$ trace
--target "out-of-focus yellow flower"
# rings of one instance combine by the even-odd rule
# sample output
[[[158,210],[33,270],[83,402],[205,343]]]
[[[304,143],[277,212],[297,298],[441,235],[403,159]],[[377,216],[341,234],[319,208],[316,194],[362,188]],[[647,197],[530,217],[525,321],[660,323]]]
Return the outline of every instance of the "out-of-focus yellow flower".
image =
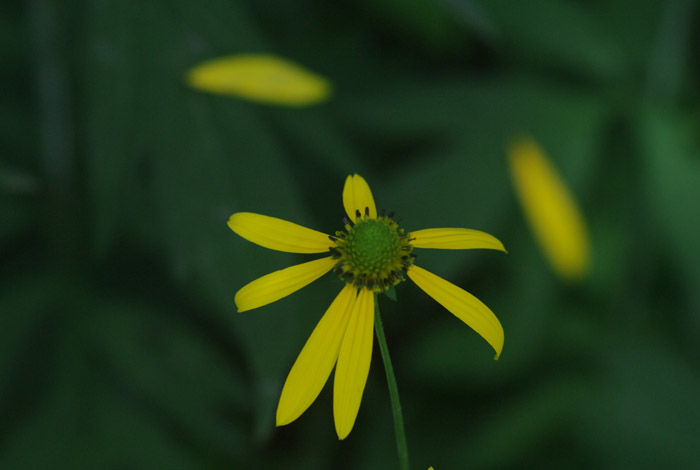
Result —
[[[190,70],[187,76],[187,84],[197,90],[218,94],[233,95],[253,101],[286,106],[297,107],[312,105],[325,100],[331,95],[331,85],[327,80],[285,59],[270,55],[246,54],[218,58],[203,62]]]
[[[587,228],[581,212],[568,187],[547,158],[544,152],[532,137],[519,137],[511,142],[508,148],[508,156],[513,185],[527,219],[548,261],[555,273],[566,280],[575,281],[584,278],[588,271],[590,259],[590,246]]]

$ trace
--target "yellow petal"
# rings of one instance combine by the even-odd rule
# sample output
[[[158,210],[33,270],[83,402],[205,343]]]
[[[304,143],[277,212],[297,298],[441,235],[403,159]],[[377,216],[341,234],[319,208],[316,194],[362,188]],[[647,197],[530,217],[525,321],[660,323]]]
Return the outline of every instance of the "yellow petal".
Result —
[[[564,182],[536,142],[531,137],[517,139],[509,146],[508,153],[513,184],[527,219],[545,255],[554,271],[564,279],[575,280],[582,278],[587,274],[590,256],[589,239],[584,219],[572,195]]]
[[[238,313],[263,306],[276,301],[293,293],[319,278],[332,269],[338,261],[328,257],[304,263],[273,272],[251,282],[240,289],[235,295],[234,300],[238,309]]]
[[[327,80],[290,61],[270,55],[260,55],[251,54],[224,57],[210,60],[197,65],[188,72],[187,83],[197,90],[219,94],[234,95],[254,101],[289,106],[308,106],[325,100],[330,96],[331,86]]]
[[[409,234],[410,244],[417,248],[446,249],[490,249],[506,251],[501,242],[490,234],[475,230],[460,228],[433,228],[414,231]]]
[[[309,338],[294,364],[287,378],[283,388],[277,410],[276,425],[280,426],[288,424],[295,420],[310,406],[320,393],[329,376],[338,357],[341,341],[345,332],[351,309],[356,297],[356,289],[350,285],[346,285],[337,296],[319,322]]]
[[[412,265],[408,270],[407,275],[414,283],[440,304],[484,338],[494,349],[496,353],[496,360],[501,355],[504,339],[504,333],[500,322],[490,309],[475,297],[461,288],[422,268]]]
[[[253,213],[242,212],[231,215],[227,225],[236,233],[247,240],[264,247],[278,251],[298,253],[319,253],[328,252],[333,243],[329,239],[328,235],[281,219]]]
[[[365,213],[365,208],[369,208],[369,215],[372,219],[377,217],[377,212],[374,200],[369,186],[363,177],[357,174],[347,176],[343,192],[343,203],[347,214],[351,221],[355,221],[356,217],[356,211],[359,211],[363,216]]]
[[[339,353],[334,380],[334,396],[333,405],[336,431],[340,440],[344,439],[351,431],[355,422],[369,371],[373,342],[374,302],[374,295],[372,291],[362,288],[353,307]]]

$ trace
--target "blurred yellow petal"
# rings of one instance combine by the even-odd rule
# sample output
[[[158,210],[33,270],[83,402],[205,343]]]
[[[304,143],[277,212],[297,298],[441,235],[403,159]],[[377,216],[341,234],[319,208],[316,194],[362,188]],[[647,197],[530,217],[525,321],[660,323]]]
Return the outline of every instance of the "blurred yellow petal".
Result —
[[[496,360],[500,356],[504,341],[504,333],[500,322],[490,309],[475,297],[459,287],[420,267],[412,265],[407,272],[408,277],[420,288],[449,311],[469,326],[486,340],[494,349],[496,353]]]
[[[297,419],[313,402],[317,397],[328,379],[338,357],[340,347],[354,301],[356,297],[356,289],[350,285],[346,285],[337,296],[317,325],[295,362],[287,378],[283,388],[277,410],[276,421],[277,426],[286,425]]]
[[[254,101],[287,106],[308,106],[325,100],[330,96],[331,86],[327,80],[288,60],[270,55],[249,54],[231,56],[214,59],[201,63],[190,70],[187,77],[188,85],[197,90],[219,94],[234,95]]]
[[[363,177],[357,174],[347,176],[343,192],[343,203],[347,214],[351,221],[355,221],[356,217],[356,211],[358,211],[364,216],[365,212],[365,208],[369,208],[369,215],[372,219],[377,217],[377,212],[373,196],[368,184]]]
[[[267,248],[284,252],[303,253],[321,253],[329,251],[329,247],[333,245],[328,235],[281,219],[253,213],[242,212],[231,215],[227,225],[236,233],[246,240]]]
[[[369,371],[373,342],[374,304],[374,293],[367,289],[361,289],[353,308],[339,352],[334,381],[334,396],[333,405],[336,431],[340,440],[344,439],[351,431],[355,422]]]
[[[569,189],[536,142],[532,138],[526,137],[513,141],[508,149],[508,154],[512,179],[516,192],[528,221],[545,255],[554,271],[563,278],[570,280],[581,279],[586,275],[589,267],[590,247],[587,229],[584,219]]]
[[[276,301],[293,293],[319,278],[332,269],[337,262],[330,257],[320,259],[292,266],[266,275],[251,282],[240,289],[235,295],[234,300],[239,312],[245,311],[260,307]]]
[[[487,233],[475,230],[460,228],[433,228],[414,231],[409,234],[410,244],[414,247],[419,248],[442,249],[490,249],[506,251],[502,244],[498,239]]]

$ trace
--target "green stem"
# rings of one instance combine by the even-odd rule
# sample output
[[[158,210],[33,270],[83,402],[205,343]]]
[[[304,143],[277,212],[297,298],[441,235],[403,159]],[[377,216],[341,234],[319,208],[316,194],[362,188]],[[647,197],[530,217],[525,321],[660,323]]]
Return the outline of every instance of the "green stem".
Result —
[[[375,294],[375,330],[386,374],[390,397],[396,437],[396,443],[400,466],[401,470],[409,470],[409,459],[403,420],[397,386],[382,324],[377,296]]]

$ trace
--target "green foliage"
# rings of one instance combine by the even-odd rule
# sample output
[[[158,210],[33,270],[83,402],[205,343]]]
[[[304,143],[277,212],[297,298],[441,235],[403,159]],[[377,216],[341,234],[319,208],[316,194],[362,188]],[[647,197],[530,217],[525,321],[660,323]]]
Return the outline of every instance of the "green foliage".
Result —
[[[473,0],[346,2],[290,1],[7,2],[0,6],[1,84],[0,135],[0,468],[393,468],[396,464],[388,398],[379,359],[374,361],[355,429],[346,441],[338,442],[333,431],[330,386],[298,421],[277,430],[273,416],[285,376],[302,345],[342,284],[332,275],[279,302],[245,314],[235,313],[234,292],[255,278],[308,258],[265,250],[236,237],[225,224],[232,212],[251,211],[287,219],[331,234],[342,227],[341,189],[347,173],[360,173],[369,181],[380,209],[393,210],[405,230],[445,226],[468,227],[495,234],[509,251],[418,252],[417,263],[474,293],[498,315],[505,329],[505,347],[498,362],[485,342],[407,281],[379,299],[403,405],[411,460],[416,468],[604,467],[697,468],[700,306],[698,86],[698,65],[689,55],[697,41],[697,5],[690,0],[615,0],[606,2]],[[510,137],[529,132],[547,151],[579,201],[591,229],[594,269],[585,283],[566,286],[549,271],[514,199],[504,152]],[[330,102],[308,109],[282,109],[193,92],[183,84],[186,70],[204,59],[244,52],[271,52],[298,62],[332,81],[336,93]]]

